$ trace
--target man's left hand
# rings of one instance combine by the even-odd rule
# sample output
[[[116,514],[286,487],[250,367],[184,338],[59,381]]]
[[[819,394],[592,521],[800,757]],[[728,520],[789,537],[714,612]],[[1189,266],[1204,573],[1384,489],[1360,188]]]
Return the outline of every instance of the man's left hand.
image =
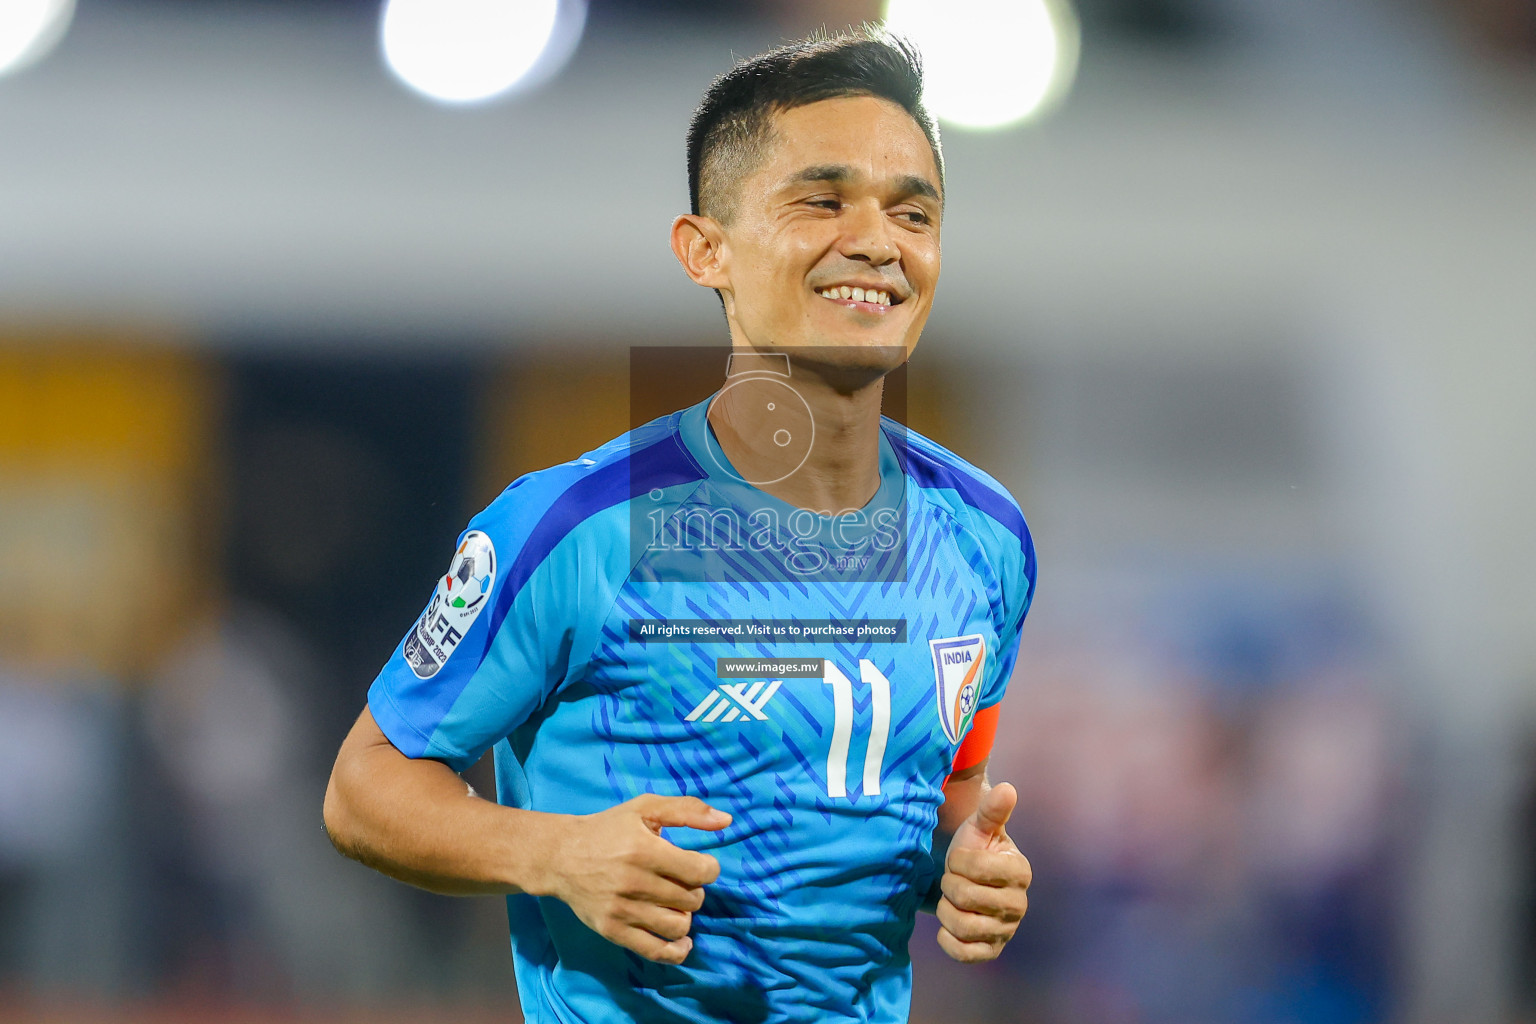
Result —
[[[1004,782],[984,792],[974,814],[956,830],[947,854],[936,914],[941,925],[937,942],[950,957],[961,962],[976,962],[994,959],[1013,936],[1027,908],[1027,891],[1033,878],[1030,864],[1006,833],[1005,826],[1018,800],[1013,786]]]

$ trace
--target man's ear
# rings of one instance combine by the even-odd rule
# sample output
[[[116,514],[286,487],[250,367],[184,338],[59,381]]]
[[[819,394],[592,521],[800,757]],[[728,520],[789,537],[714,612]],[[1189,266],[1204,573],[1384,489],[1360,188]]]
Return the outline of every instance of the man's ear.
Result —
[[[670,242],[673,253],[687,274],[695,283],[708,288],[729,289],[729,276],[726,270],[726,249],[723,229],[717,220],[702,215],[686,214],[676,217],[671,228]]]

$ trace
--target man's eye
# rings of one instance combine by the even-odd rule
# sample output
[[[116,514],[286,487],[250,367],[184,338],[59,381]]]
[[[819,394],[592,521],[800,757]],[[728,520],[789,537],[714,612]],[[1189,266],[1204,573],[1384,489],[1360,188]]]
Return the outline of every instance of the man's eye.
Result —
[[[824,199],[813,199],[808,201],[808,205],[835,210],[841,208],[841,201],[834,198],[828,198]]]
[[[921,211],[913,210],[901,211],[897,214],[897,218],[907,219],[909,223],[921,225],[930,223],[929,217]]]

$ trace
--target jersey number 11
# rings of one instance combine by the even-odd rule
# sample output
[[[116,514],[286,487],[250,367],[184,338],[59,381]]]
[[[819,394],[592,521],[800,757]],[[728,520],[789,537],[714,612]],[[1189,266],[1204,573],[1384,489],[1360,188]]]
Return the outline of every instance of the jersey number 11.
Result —
[[[833,688],[834,726],[826,767],[827,796],[834,798],[847,797],[847,767],[853,724],[852,681],[828,659],[825,663],[823,682]],[[867,658],[859,661],[860,681],[871,689],[871,731],[865,756],[862,791],[866,795],[879,795],[881,774],[890,726],[890,685],[888,680]]]

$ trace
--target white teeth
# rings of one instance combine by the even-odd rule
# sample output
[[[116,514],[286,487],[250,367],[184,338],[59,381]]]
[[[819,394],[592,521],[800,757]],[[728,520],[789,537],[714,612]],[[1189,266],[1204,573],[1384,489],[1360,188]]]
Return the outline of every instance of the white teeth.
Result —
[[[864,302],[886,306],[891,305],[891,294],[887,291],[848,286],[832,286],[818,291],[819,296],[835,300],[848,300]]]

